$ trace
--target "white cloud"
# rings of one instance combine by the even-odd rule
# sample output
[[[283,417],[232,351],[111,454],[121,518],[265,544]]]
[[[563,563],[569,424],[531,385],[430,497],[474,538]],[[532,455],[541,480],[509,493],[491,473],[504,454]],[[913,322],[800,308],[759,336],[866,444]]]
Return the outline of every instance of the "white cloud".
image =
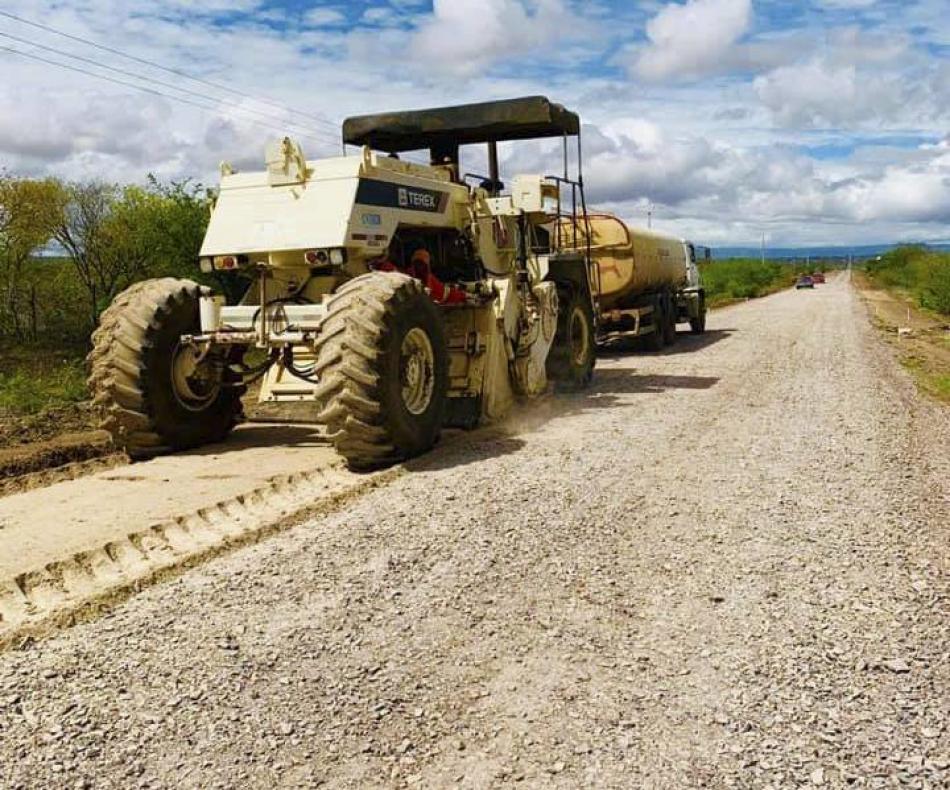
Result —
[[[825,207],[831,213],[854,222],[867,223],[890,221],[941,223],[950,222],[950,156],[935,157],[926,165],[910,170],[895,167],[887,169],[876,178],[857,178],[831,190],[825,202]]]
[[[657,3],[646,48],[638,51],[656,79],[628,78],[602,64],[603,51],[622,49],[645,32],[644,4],[629,11],[626,25],[577,0],[439,0],[432,9],[422,0],[379,3],[366,21],[373,29],[353,30],[325,15],[319,36],[295,13],[281,15],[261,0],[212,0],[199,6],[185,0],[85,0],[67,5],[53,0],[11,0],[3,8],[236,89],[239,96],[189,82],[222,98],[209,112],[0,53],[0,167],[23,173],[137,182],[149,171],[171,178],[194,177],[214,184],[219,160],[230,159],[241,169],[260,166],[264,143],[294,122],[314,125],[303,149],[313,158],[338,152],[338,121],[347,115],[543,92],[578,111],[585,120],[586,178],[592,203],[643,223],[648,203],[657,203],[657,227],[715,243],[752,241],[768,230],[777,244],[950,237],[950,151],[947,143],[913,146],[908,140],[946,138],[950,122],[950,61],[921,45],[948,28],[936,0],[917,0],[900,17],[886,15],[877,27],[812,28],[813,16],[793,28],[767,29],[765,16],[752,20],[746,5],[707,0],[675,5]],[[560,159],[543,144],[520,143],[505,147],[505,173],[549,171]],[[5,22],[0,29],[69,49],[72,44]],[[809,155],[810,146],[848,147],[859,140],[856,153]],[[237,118],[236,107],[261,113],[264,129]],[[138,69],[104,53],[79,47],[82,54]],[[285,113],[248,97],[263,96],[292,108]],[[352,12],[341,1],[309,10]],[[213,15],[221,11],[237,12],[226,25]],[[148,71],[174,84],[187,84],[168,73]],[[382,23],[397,18],[406,30],[393,30]],[[923,35],[906,20],[917,20],[929,31]],[[478,170],[478,153],[472,151],[470,170]]]
[[[563,0],[434,0],[432,15],[421,24],[407,51],[411,57],[428,69],[458,74],[476,74],[498,60],[524,60],[540,47],[577,39],[590,29],[588,25],[577,16]]]
[[[649,44],[639,52],[634,64],[634,72],[641,77],[652,80],[699,76],[716,70],[721,59],[749,29],[752,15],[751,0],[689,0],[684,4],[670,3],[648,22],[646,28]]]
[[[384,7],[376,7],[367,9],[360,18],[361,23],[370,25],[383,26],[394,26],[399,24],[403,21],[402,18],[395,9]]]
[[[753,87],[762,104],[771,111],[776,121],[784,127],[815,128],[831,127],[873,128],[904,119],[916,124],[947,117],[947,109],[941,94],[945,89],[941,76],[930,67],[912,71],[913,60],[908,58],[908,72],[903,74],[893,69],[882,69],[862,61],[855,50],[849,53],[835,52],[817,56],[806,62],[781,67],[754,79]]]
[[[857,70],[854,66],[832,67],[820,59],[807,64],[781,67],[766,76],[755,78],[754,87],[759,97],[765,105],[771,109],[781,123],[819,126],[826,125],[832,126],[861,115],[866,111],[855,103],[858,98]]]
[[[818,5],[834,9],[860,9],[873,7],[879,0],[819,0]]]
[[[950,145],[943,143],[908,150],[884,149],[880,156],[854,157],[851,163],[817,161],[791,146],[777,144],[748,147],[724,140],[710,140],[701,134],[672,136],[659,126],[637,119],[621,119],[605,127],[584,127],[587,154],[585,166],[590,202],[610,209],[636,224],[643,224],[648,206],[656,205],[657,227],[711,243],[751,242],[767,230],[775,244],[880,242],[892,239],[924,239],[945,236],[950,217]],[[508,172],[543,169],[544,154],[538,145],[525,152],[516,148],[506,163]],[[546,154],[548,164],[557,157],[552,148]]]
[[[308,10],[303,16],[303,20],[306,25],[314,27],[324,27],[340,25],[346,22],[346,16],[340,11],[335,9],[323,7],[319,7]]]

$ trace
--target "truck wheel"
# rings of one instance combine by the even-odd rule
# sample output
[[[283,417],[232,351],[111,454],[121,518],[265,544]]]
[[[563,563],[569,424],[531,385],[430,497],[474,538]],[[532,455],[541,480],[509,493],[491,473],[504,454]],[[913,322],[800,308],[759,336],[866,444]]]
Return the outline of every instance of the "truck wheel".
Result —
[[[315,375],[320,381],[315,395],[321,407],[317,420],[327,425],[332,442],[351,468],[368,470],[428,451],[439,438],[446,408],[448,381],[448,355],[443,319],[419,281],[404,274],[373,272],[348,281],[331,297],[316,345]]]
[[[111,434],[116,445],[126,450],[133,459],[145,458],[164,452],[190,448],[224,439],[242,415],[241,395],[245,389],[220,360],[198,359],[192,349],[180,343],[181,335],[199,332],[198,302],[200,290],[197,284],[188,280],[165,278],[137,283],[119,295],[100,318],[100,325],[93,335],[93,349],[88,358],[90,369],[89,387],[101,416],[101,427]]]
[[[589,299],[582,293],[571,287],[559,285],[557,289],[558,297],[558,322],[554,341],[549,352],[546,364],[547,377],[560,389],[577,390],[590,386],[596,359],[596,333],[592,307]]]
[[[656,297],[653,302],[653,308],[652,319],[653,331],[643,336],[643,342],[644,348],[648,351],[657,352],[662,351],[666,344],[665,339],[666,333],[664,328],[666,323],[666,319],[663,300],[661,297]]]
[[[707,312],[704,295],[700,295],[698,311],[699,315],[695,318],[691,317],[689,322],[692,335],[693,334],[701,334],[705,332],[706,324],[706,316]]]
[[[676,321],[677,317],[676,312],[676,306],[673,298],[669,291],[665,291],[661,297],[664,309],[663,332],[663,339],[666,345],[673,345],[676,341]]]

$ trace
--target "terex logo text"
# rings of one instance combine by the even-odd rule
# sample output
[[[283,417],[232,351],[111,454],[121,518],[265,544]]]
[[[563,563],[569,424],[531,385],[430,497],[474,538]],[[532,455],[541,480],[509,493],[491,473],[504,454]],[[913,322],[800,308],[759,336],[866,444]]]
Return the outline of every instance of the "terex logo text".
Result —
[[[434,211],[438,209],[436,198],[432,193],[414,190],[406,188],[398,188],[398,202],[401,207],[412,209],[418,209],[430,211]]]

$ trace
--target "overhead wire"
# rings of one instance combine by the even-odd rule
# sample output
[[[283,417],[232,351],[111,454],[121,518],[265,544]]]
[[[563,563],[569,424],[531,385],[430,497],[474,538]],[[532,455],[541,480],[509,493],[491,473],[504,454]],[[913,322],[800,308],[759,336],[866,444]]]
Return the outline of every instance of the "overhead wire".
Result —
[[[116,84],[128,87],[205,110],[221,111],[222,108],[213,106],[170,94],[145,86],[117,79],[103,74],[99,74],[79,67],[55,61],[47,58],[10,47],[0,45],[0,50],[78,73],[90,76]],[[269,129],[284,134],[287,130],[252,118],[232,118],[230,120],[235,120]],[[327,144],[326,140],[308,133],[300,136]]]
[[[238,112],[263,118],[268,117],[261,113],[229,102],[224,102],[217,97],[208,94],[195,91],[144,75],[118,68],[93,59],[67,52],[0,31],[0,36],[25,45],[88,64],[121,75],[153,84],[205,100],[221,104],[234,112]],[[322,137],[325,133],[294,122],[289,122],[284,125],[287,130],[300,134],[304,133],[322,141],[329,142],[328,138]],[[338,140],[332,143],[337,144]]]
[[[17,15],[9,12],[0,10],[0,16],[101,50],[202,84],[270,106],[284,110],[289,109],[285,105],[268,98],[246,94],[242,91],[227,85],[192,75],[184,71],[155,62],[99,43]],[[338,125],[325,118],[298,110],[293,110],[300,115],[325,126],[335,134],[338,130]]]
[[[131,83],[10,47],[0,46],[0,51],[4,51],[78,73],[93,77],[205,110],[251,113],[256,116],[265,117],[262,113],[195,91],[64,51],[0,31],[0,36],[46,51],[135,79],[147,82],[208,101],[216,102],[221,106],[211,106],[135,83]],[[189,74],[183,71],[146,59],[8,12],[0,9],[0,16],[153,68],[265,105],[286,111],[291,108],[268,98],[250,95],[229,86]],[[323,137],[327,132],[319,132],[295,121],[279,128],[274,123],[245,117],[230,118],[282,133],[299,128],[295,133],[328,146],[339,146],[338,127],[325,118],[297,110],[291,110],[296,114],[330,130],[334,137]],[[429,165],[423,154],[414,155],[403,153],[404,159],[418,165]]]

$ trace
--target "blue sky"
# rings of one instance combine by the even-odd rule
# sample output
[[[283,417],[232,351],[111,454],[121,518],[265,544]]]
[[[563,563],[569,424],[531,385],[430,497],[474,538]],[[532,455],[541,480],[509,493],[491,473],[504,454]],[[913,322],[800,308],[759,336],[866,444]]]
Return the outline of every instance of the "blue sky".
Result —
[[[707,0],[628,2],[617,0],[398,0],[338,2],[278,0],[7,0],[1,9],[212,82],[196,83],[0,16],[0,44],[114,78],[117,74],[67,58],[71,53],[148,78],[119,77],[168,95],[160,96],[9,53],[0,54],[0,166],[12,172],[140,181],[149,170],[167,178],[195,177],[213,183],[218,162],[226,158],[241,167],[259,166],[265,142],[285,129],[299,137],[311,158],[336,153],[339,121],[349,114],[543,93],[579,111],[585,123],[587,180],[593,202],[642,224],[652,204],[658,226],[714,245],[756,242],[764,233],[773,245],[946,240],[950,235],[950,21],[945,0],[809,0],[802,2]],[[545,169],[546,146],[529,143],[504,149],[507,171]],[[56,51],[33,49],[4,33]]]

